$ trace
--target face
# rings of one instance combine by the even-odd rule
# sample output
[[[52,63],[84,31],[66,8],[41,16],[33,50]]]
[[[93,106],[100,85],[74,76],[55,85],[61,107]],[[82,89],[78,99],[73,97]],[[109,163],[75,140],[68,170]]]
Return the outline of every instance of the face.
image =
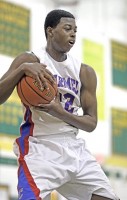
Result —
[[[76,38],[77,27],[75,21],[76,20],[72,18],[68,18],[64,17],[66,18],[61,18],[61,19],[58,25],[54,28],[52,28],[50,27],[48,40],[51,42],[49,42],[50,48],[51,48],[58,52],[63,53],[65,53],[69,51],[73,46],[75,42]]]

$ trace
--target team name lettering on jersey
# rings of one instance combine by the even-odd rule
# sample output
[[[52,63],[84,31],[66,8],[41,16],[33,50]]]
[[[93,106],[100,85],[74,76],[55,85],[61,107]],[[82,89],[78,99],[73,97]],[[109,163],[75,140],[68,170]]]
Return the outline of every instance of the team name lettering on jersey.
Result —
[[[67,88],[71,90],[76,94],[78,94],[78,81],[73,79],[70,77],[64,78],[57,75],[54,75],[54,77],[55,77],[57,81],[58,87],[63,87]]]

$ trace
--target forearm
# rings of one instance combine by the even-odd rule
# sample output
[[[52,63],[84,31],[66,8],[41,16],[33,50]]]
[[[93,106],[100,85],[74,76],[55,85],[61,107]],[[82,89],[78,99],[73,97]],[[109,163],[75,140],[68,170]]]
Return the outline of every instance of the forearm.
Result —
[[[92,132],[96,127],[97,123],[95,119],[88,115],[79,116],[68,113],[65,114],[67,115],[62,115],[63,121],[64,121],[74,126],[79,129],[81,129],[87,132]]]
[[[58,114],[58,117],[57,115],[55,116],[67,123],[71,125],[77,127],[75,128],[81,129],[87,132],[91,132],[95,129],[97,124],[97,120],[93,117],[89,115],[85,115],[81,116],[75,115],[70,113],[65,110],[64,111]]]
[[[0,104],[4,103],[9,97],[13,91],[18,82],[23,75],[24,73],[23,71],[20,67],[16,69],[10,73],[8,74],[10,75],[6,76],[0,80]]]
[[[64,109],[59,100],[59,93],[57,93],[57,95],[55,99],[48,104],[41,104],[38,106],[36,106],[36,109],[40,111],[44,111],[47,112],[53,116],[64,121],[65,122],[79,129],[81,129],[87,132],[91,132],[96,128],[97,122],[97,117],[96,110],[95,108],[91,109],[91,112],[89,109],[89,113],[84,114],[81,116],[75,115],[71,113],[70,113]]]

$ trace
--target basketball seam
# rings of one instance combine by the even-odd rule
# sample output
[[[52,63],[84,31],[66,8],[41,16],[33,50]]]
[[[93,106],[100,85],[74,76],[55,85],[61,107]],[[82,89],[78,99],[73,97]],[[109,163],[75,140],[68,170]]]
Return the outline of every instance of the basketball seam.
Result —
[[[34,91],[34,87],[33,89],[27,80],[25,76],[25,80],[26,82],[33,91],[37,94],[43,99],[49,102],[50,101],[40,95],[35,89]],[[54,88],[53,87],[53,89],[54,89]]]
[[[52,82],[52,85],[51,83],[48,79],[48,82],[52,87],[54,89],[55,93],[56,96],[58,89],[58,87],[56,83],[57,88],[56,86],[55,88],[55,86]]]
[[[21,83],[21,81],[19,84],[21,93],[23,97],[26,101],[26,103],[27,101],[29,105],[33,106],[25,97],[22,90]],[[24,104],[25,104],[25,103],[24,102]]]
[[[53,90],[54,88],[55,93],[57,93],[57,88],[53,85],[55,84],[52,84]]]

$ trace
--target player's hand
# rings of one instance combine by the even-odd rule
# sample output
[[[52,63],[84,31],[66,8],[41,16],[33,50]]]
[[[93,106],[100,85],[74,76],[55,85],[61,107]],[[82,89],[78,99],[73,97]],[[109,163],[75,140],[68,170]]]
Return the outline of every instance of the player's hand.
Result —
[[[62,115],[64,111],[65,111],[60,102],[60,99],[59,92],[57,92],[56,98],[52,100],[49,104],[41,104],[36,107],[37,110],[46,112],[50,114],[55,117],[60,118],[60,115]]]
[[[46,79],[48,79],[53,85],[55,81],[55,79],[52,73],[47,69],[46,68],[47,66],[41,63],[36,62],[34,63],[25,63],[21,64],[21,66],[23,70],[25,75],[29,76],[35,79],[40,87],[40,88],[45,87],[43,88],[48,88],[47,81]]]

